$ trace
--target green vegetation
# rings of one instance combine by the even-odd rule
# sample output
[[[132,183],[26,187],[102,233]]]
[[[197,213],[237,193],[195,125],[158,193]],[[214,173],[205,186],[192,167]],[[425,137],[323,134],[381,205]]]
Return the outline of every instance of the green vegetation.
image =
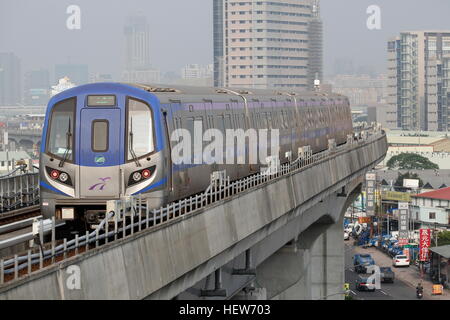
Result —
[[[402,153],[398,155],[391,158],[387,163],[388,168],[391,170],[416,170],[435,169],[439,169],[439,166],[428,159],[422,156],[417,154],[407,153]]]
[[[438,241],[437,245],[439,246],[450,245],[450,231],[444,231],[439,233],[438,234]],[[434,238],[433,236],[432,241],[433,246],[436,246],[435,236]]]

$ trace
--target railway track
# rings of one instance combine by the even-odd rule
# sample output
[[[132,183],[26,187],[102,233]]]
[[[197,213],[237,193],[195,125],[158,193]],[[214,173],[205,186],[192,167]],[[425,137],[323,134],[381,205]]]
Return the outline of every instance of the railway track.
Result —
[[[2,213],[0,213],[0,226],[6,225],[15,222],[30,218],[39,216],[40,214],[40,206],[38,205],[32,205],[34,206],[26,207],[22,208],[8,212]]]

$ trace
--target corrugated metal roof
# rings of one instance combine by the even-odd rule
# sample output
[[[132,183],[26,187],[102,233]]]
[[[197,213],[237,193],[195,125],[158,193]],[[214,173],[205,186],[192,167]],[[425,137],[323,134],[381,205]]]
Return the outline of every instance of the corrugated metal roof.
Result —
[[[437,190],[419,194],[414,197],[416,197],[432,199],[446,200],[450,200],[450,187],[446,187],[448,188],[445,188]]]
[[[435,247],[428,249],[431,251],[445,258],[450,258],[450,245],[444,245],[446,246]]]

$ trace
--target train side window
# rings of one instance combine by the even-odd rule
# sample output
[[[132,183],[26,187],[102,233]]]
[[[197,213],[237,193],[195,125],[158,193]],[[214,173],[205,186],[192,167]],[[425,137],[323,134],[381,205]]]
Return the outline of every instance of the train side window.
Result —
[[[223,134],[225,133],[225,129],[224,116],[219,116],[216,118],[216,122],[217,124],[216,129],[220,130]]]
[[[267,116],[268,129],[272,129],[273,128],[272,123],[273,125],[272,119],[272,115],[270,111],[269,113],[268,111]]]
[[[105,120],[94,120],[92,123],[92,127],[91,131],[92,137],[91,148],[93,152],[107,152],[109,148],[109,121]]]
[[[232,125],[231,116],[232,115],[228,114],[224,116],[224,119],[225,129],[233,129]]]

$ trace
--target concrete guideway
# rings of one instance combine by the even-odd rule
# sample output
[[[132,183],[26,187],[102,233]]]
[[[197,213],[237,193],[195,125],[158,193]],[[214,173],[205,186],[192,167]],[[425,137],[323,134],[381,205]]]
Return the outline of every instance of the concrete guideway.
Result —
[[[347,202],[346,186],[349,194],[360,184],[366,171],[374,167],[385,155],[387,148],[386,136],[381,134],[339,153],[335,154],[299,171],[285,175],[255,189],[249,189],[237,195],[178,219],[105,245],[43,269],[30,275],[0,287],[0,299],[170,299],[191,287],[250,248],[255,249],[255,264],[260,263],[312,225],[325,217],[330,224],[339,221],[340,209],[331,214],[337,193],[343,193],[343,202]],[[75,290],[68,282],[73,280],[73,270],[79,270],[80,288]],[[317,239],[329,226],[324,229],[310,230],[314,235],[307,238]],[[336,280],[336,286],[342,282],[344,278]],[[326,207],[319,211],[321,201]],[[261,246],[266,241],[269,245]],[[320,291],[316,296],[322,296]]]

